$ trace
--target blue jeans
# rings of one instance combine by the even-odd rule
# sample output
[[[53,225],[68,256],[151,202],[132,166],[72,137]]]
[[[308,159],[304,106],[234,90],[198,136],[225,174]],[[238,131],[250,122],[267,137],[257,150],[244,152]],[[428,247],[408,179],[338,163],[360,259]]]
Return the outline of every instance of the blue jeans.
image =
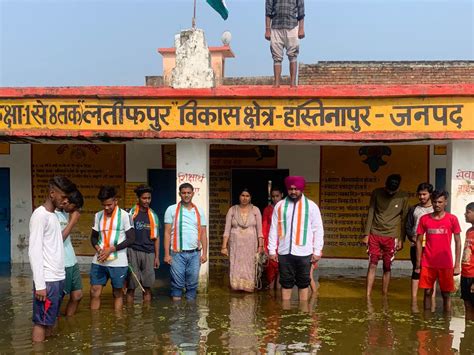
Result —
[[[194,300],[196,296],[199,278],[200,260],[200,251],[196,250],[192,252],[183,252],[179,253],[171,252],[172,261],[170,269],[171,283],[171,297],[181,297],[185,288],[186,291],[185,295],[187,299]]]

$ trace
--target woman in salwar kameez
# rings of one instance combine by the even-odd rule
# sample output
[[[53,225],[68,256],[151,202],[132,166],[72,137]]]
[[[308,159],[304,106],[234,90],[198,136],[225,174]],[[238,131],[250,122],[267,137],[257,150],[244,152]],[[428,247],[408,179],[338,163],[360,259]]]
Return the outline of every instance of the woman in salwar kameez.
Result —
[[[233,290],[239,290],[249,292],[253,292],[255,287],[255,266],[257,253],[263,252],[262,217],[259,209],[251,204],[251,195],[247,189],[243,189],[239,197],[240,203],[231,207],[228,212],[226,218],[226,222],[221,252],[224,255],[229,256],[230,268],[230,285]]]

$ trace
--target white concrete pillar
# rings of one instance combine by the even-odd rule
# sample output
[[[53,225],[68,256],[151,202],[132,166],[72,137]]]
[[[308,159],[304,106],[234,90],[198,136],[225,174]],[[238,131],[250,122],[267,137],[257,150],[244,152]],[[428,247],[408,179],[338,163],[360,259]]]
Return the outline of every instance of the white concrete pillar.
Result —
[[[209,143],[193,140],[187,140],[185,141],[178,141],[176,145],[177,189],[183,183],[187,182],[193,185],[195,193],[193,200],[194,204],[201,208],[205,216],[207,224],[207,237],[209,242]],[[209,271],[209,262],[201,265],[199,288],[202,293],[207,290]],[[179,197],[177,193],[177,201],[179,201]]]
[[[461,235],[462,245],[464,245],[465,235],[466,230],[471,226],[465,222],[464,214],[466,205],[471,202],[474,202],[474,142],[453,142],[448,145],[447,174],[446,182],[448,191],[450,194],[450,212],[458,217],[462,231]],[[453,244],[453,258],[454,256],[454,242]]]
[[[175,66],[171,73],[170,84],[173,88],[210,88],[215,86],[215,76],[211,64],[211,56],[207,44],[205,40],[204,31],[200,29],[181,30],[179,37],[175,38],[176,53]]]

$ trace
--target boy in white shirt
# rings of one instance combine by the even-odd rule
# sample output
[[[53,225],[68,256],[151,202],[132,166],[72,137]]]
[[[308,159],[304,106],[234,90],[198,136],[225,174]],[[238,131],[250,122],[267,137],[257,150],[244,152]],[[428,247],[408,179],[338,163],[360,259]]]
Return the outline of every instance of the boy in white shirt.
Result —
[[[128,261],[126,248],[134,243],[135,239],[135,235],[133,227],[131,224],[129,214],[118,206],[117,192],[113,186],[102,186],[99,192],[98,197],[104,209],[95,214],[95,220],[91,235],[91,242],[96,251],[91,267],[90,276],[91,287],[90,292],[90,309],[95,310],[100,308],[100,298],[103,288],[107,283],[110,277],[113,290],[114,304],[114,310],[121,310],[123,306],[123,294],[122,289],[128,273]]]
[[[58,208],[62,208],[67,201],[68,194],[76,190],[76,186],[67,178],[60,176],[56,176],[48,182],[49,193],[44,203],[34,211],[30,219],[29,228],[29,248],[28,252],[30,265],[33,273],[34,290],[33,309],[33,320],[32,341],[41,342],[50,334],[59,314],[60,305],[62,300],[65,276],[64,259],[64,250],[60,224],[54,212]]]

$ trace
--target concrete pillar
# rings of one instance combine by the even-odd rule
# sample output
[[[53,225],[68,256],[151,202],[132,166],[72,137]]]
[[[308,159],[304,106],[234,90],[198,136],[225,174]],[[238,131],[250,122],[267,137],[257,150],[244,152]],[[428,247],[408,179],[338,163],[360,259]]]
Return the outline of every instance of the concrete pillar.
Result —
[[[207,236],[209,236],[209,143],[193,140],[177,141],[176,147],[177,187],[183,183],[187,182],[193,185],[195,192],[193,200],[194,204],[201,208],[205,216],[208,225],[207,232]],[[199,288],[201,292],[206,292],[208,283],[209,267],[209,262],[201,265]],[[180,200],[177,194],[178,201]]]
[[[447,189],[450,194],[450,212],[458,217],[462,231],[461,235],[462,245],[464,245],[465,235],[466,230],[471,226],[465,222],[464,214],[465,212],[465,206],[469,203],[474,201],[474,142],[453,142],[448,145],[447,168],[447,177],[446,179]],[[453,258],[454,256],[454,242],[453,244]]]
[[[211,58],[209,50],[206,43],[203,30],[198,29],[182,30],[180,35],[175,37],[176,57],[176,65],[171,74],[171,86],[175,88],[210,88],[215,86],[215,77],[211,65]],[[177,141],[176,147],[177,187],[184,182],[188,182],[192,184],[195,190],[193,202],[204,211],[207,223],[209,220],[209,143],[192,140]],[[209,264],[208,262],[201,266],[199,287],[201,292],[206,292],[208,283]]]
[[[175,68],[172,70],[170,82],[172,88],[211,88],[215,86],[215,77],[214,72],[211,66],[211,56],[206,43],[203,30],[198,29],[182,30],[180,35],[175,38],[176,56]]]
[[[212,69],[215,77],[215,85],[218,86],[223,84],[225,73],[225,62],[226,58],[234,58],[235,56],[228,44],[223,46],[213,47],[209,47]],[[162,75],[163,77],[163,84],[166,86],[171,86],[171,79],[173,70],[176,65],[176,47],[170,48],[159,48],[158,52],[162,55],[163,59],[162,63],[163,69]],[[176,43],[180,44],[180,34],[177,35]]]

